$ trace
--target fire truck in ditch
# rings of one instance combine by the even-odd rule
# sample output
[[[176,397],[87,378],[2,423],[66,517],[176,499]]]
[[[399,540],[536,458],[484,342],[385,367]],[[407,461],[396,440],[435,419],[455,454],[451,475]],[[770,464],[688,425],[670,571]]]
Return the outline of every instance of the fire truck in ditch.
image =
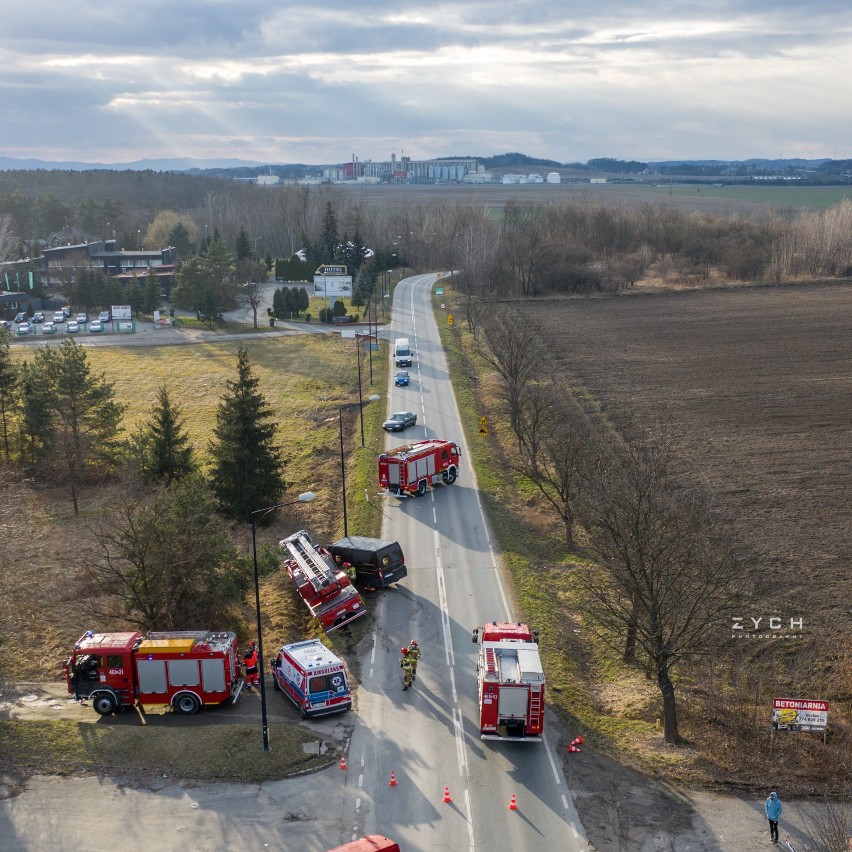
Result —
[[[442,482],[450,486],[459,476],[460,449],[455,442],[435,439],[420,442],[395,448],[381,454],[378,460],[379,484],[389,492],[398,496],[421,496],[425,494],[428,487]]]
[[[543,737],[545,680],[538,648],[538,632],[521,623],[504,623],[492,622],[473,631],[473,643],[480,643],[479,656],[477,665],[481,739],[502,739],[516,741],[541,741]]]
[[[288,552],[290,557],[286,563],[288,574],[294,582],[301,597],[315,618],[319,621],[325,632],[330,632],[365,614],[366,607],[361,596],[345,572],[337,567],[328,552],[314,544],[304,529],[280,541],[280,545]]]
[[[178,713],[186,715],[195,713],[203,706],[237,701],[244,682],[240,675],[236,634],[232,632],[186,631],[96,633],[90,629],[75,643],[74,650],[64,665],[69,692],[79,700],[89,698],[95,711],[104,716],[133,705],[170,705]]]

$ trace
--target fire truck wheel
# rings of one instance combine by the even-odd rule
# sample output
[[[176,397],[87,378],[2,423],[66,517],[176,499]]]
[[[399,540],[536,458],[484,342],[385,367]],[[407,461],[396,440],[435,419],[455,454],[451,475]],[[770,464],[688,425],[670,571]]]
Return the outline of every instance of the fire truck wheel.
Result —
[[[421,480],[418,485],[417,496],[420,497],[426,494],[427,484],[425,480]]]
[[[102,693],[96,696],[92,701],[93,708],[99,715],[104,716],[110,715],[115,712],[117,705],[115,698],[109,694]]]
[[[456,473],[454,469],[449,469],[444,474],[444,482],[448,485],[453,484],[456,478]]]
[[[185,715],[191,715],[197,712],[200,707],[200,700],[193,694],[184,693],[176,697],[173,703],[174,709],[178,714]]]

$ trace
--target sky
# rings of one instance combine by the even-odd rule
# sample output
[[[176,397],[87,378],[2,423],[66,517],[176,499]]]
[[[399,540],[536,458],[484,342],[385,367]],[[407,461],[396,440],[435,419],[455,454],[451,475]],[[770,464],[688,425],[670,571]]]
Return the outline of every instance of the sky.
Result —
[[[852,4],[847,0],[692,0],[643,4],[621,0],[502,0],[424,3],[353,0],[138,0],[109,4],[99,0],[34,0],[22,4],[6,0],[0,33],[0,156],[58,161],[121,163],[151,158],[233,158],[263,163],[329,164],[396,157],[489,156],[513,151],[568,164],[605,156],[628,160],[852,157]]]

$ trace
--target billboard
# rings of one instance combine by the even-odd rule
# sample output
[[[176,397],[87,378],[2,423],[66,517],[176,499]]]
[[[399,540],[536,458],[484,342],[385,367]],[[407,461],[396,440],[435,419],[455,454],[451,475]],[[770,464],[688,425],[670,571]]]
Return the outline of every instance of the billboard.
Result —
[[[112,320],[132,320],[132,307],[128,305],[113,305],[111,308],[111,314]]]
[[[352,276],[346,275],[316,275],[314,278],[314,295],[320,297],[351,297],[352,293]]]
[[[772,726],[774,730],[800,731],[807,732],[826,732],[829,702],[820,700],[776,698],[773,700],[772,717]]]

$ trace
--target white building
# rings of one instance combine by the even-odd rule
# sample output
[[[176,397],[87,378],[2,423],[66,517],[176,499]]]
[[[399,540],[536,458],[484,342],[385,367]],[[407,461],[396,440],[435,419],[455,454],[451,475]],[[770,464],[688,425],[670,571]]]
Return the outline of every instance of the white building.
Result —
[[[557,172],[549,172],[546,177],[546,182],[549,184],[561,184],[561,175]]]

